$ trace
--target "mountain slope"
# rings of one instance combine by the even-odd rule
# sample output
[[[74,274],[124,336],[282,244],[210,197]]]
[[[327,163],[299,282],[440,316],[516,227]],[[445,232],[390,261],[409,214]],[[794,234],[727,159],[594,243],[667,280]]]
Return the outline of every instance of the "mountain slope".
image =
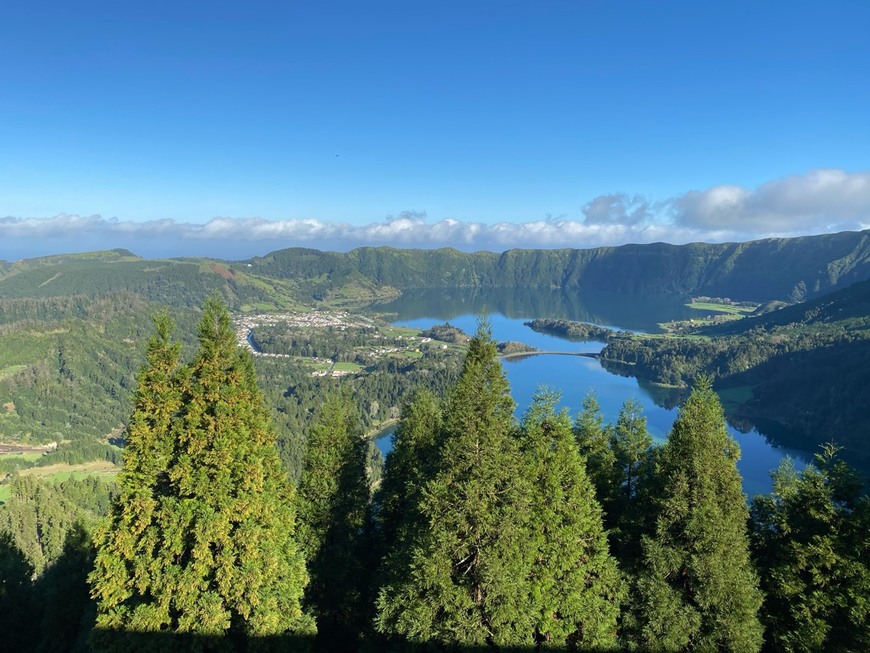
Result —
[[[820,442],[833,441],[846,446],[845,457],[870,477],[870,403],[867,398],[870,387],[870,281],[863,281],[815,299],[763,315],[696,330],[690,337],[618,337],[612,339],[602,353],[606,367],[659,383],[689,384],[701,373],[715,376],[716,388],[727,398],[734,398],[729,407],[731,416],[778,423],[790,430],[781,443],[802,448],[812,448]]]
[[[481,252],[467,254],[451,249],[427,250],[404,250],[385,247],[355,249],[345,254],[297,248],[281,250],[232,265],[235,270],[247,270],[273,278],[305,280],[310,290],[316,293],[354,279],[404,290],[439,287],[531,287],[605,291],[626,293],[724,296],[761,302],[773,300],[801,301],[870,277],[870,230],[786,239],[770,239],[741,243],[670,245],[661,243],[589,249],[510,250],[500,254]]]

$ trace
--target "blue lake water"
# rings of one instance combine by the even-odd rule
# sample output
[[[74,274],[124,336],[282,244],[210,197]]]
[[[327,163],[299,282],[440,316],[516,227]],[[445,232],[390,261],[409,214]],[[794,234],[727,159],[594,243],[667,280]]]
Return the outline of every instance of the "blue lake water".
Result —
[[[561,406],[567,408],[573,418],[581,409],[583,400],[589,391],[594,391],[606,422],[615,422],[621,407],[628,398],[633,398],[643,406],[648,428],[654,439],[660,443],[666,439],[677,413],[675,396],[664,397],[662,389],[639,383],[636,378],[619,376],[606,371],[596,359],[576,356],[540,355],[519,359],[505,360],[503,364],[520,417],[530,404],[535,392],[542,386],[562,392]],[[771,487],[769,472],[776,467],[785,456],[792,456],[799,468],[805,464],[806,456],[804,452],[776,446],[755,429],[744,433],[729,425],[729,432],[740,445],[742,456],[737,466],[743,477],[744,490],[749,496],[768,492]],[[496,312],[488,315],[496,341],[514,340],[534,346],[542,350],[582,352],[598,352],[604,344],[593,342],[575,342],[535,332],[522,324],[528,319],[554,317],[546,314],[528,314],[522,317],[522,311],[517,311],[511,317]],[[394,323],[424,329],[446,321],[471,335],[477,328],[477,316],[471,313],[440,312],[428,317],[413,314],[406,319],[396,310]],[[392,446],[388,431],[376,442],[385,454]],[[653,330],[656,326],[637,319],[632,326],[633,330]],[[618,327],[619,323],[603,313],[596,323]],[[401,308],[401,303],[387,306]]]

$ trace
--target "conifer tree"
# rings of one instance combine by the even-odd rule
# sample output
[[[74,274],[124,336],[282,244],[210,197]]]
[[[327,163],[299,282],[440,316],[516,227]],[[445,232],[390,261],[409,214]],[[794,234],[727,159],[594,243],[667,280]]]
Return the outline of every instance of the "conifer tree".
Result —
[[[529,597],[526,608],[534,615],[535,638],[539,642],[551,646],[563,647],[569,645],[583,650],[608,649],[616,644],[616,628],[622,584],[615,560],[609,555],[607,538],[603,528],[601,511],[574,440],[569,417],[565,411],[557,413],[553,410],[559,396],[552,393],[539,393],[524,417],[521,432],[523,458],[526,466],[525,475],[533,482],[532,499],[527,515],[525,545],[533,554],[534,561],[529,573]]]
[[[762,642],[762,629],[757,616],[762,597],[749,557],[747,527],[748,513],[736,464],[739,454],[738,444],[727,434],[721,406],[708,379],[702,379],[681,408],[669,438],[657,458],[655,471],[660,491],[651,499],[656,521],[654,533],[643,538],[643,558],[638,587],[642,646],[656,650],[732,651],[741,653],[759,650]]]
[[[513,415],[513,404],[488,323],[482,320],[470,344],[461,375],[446,402],[441,440],[432,478],[426,483],[419,509],[424,526],[416,535],[406,559],[411,562],[401,578],[391,580],[382,588],[378,603],[377,629],[382,633],[402,636],[410,640],[469,645],[496,644],[531,644],[535,621],[525,604],[528,593],[523,585],[530,567],[530,550],[524,546],[522,521],[529,507],[529,486],[523,477]]]
[[[590,390],[582,402],[582,411],[578,414],[574,427],[574,431],[580,453],[585,459],[588,476],[595,488],[596,496],[605,511],[605,520],[609,517],[609,506],[615,501],[619,482],[619,476],[612,444],[612,428],[605,424],[595,392]]]
[[[386,459],[381,487],[376,497],[378,535],[384,560],[384,574],[405,574],[404,565],[391,558],[398,553],[407,552],[414,535],[421,526],[421,516],[418,510],[422,499],[424,486],[431,477],[442,426],[442,416],[440,404],[430,392],[422,390],[415,393],[412,399],[402,409],[401,417],[393,438],[393,446]]]
[[[646,427],[646,418],[642,415],[643,408],[635,399],[627,399],[623,405],[618,416],[617,423],[612,432],[612,448],[620,475],[619,483],[622,496],[626,505],[636,496],[638,480],[648,452],[652,444],[652,438]]]
[[[816,456],[816,463],[798,473],[789,458],[773,473],[774,487],[771,495],[755,497],[752,504],[752,535],[754,552],[759,564],[765,599],[762,611],[770,650],[787,652],[808,651],[849,651],[870,650],[870,503],[866,497],[859,499],[860,486],[854,471],[837,458],[837,448],[829,443]]]
[[[367,440],[362,437],[361,426],[354,407],[346,396],[331,395],[324,402],[309,433],[306,457],[299,489],[299,541],[307,560],[311,579],[305,593],[305,599],[315,617],[318,629],[318,641],[320,650],[347,650],[354,647],[364,628],[368,617],[366,587],[369,575],[365,555],[368,545],[365,529],[369,498],[369,490],[366,474]]]
[[[92,593],[98,604],[97,629],[92,640],[96,649],[124,650],[124,632],[165,632],[214,636],[254,636],[279,634],[311,627],[301,613],[300,598],[307,579],[303,560],[295,541],[294,493],[279,462],[268,414],[256,384],[252,358],[237,346],[228,311],[217,298],[207,300],[199,327],[199,351],[190,366],[178,367],[178,348],[169,341],[170,326],[166,317],[157,318],[157,333],[149,345],[148,362],[139,377],[123,470],[119,477],[120,497],[95,537],[97,548],[95,569],[90,578]]]

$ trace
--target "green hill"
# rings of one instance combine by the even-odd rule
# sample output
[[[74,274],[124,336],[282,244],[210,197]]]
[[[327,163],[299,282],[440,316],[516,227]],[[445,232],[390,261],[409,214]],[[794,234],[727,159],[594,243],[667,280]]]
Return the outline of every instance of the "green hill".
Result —
[[[832,327],[846,331],[858,331],[870,329],[870,281],[863,281],[805,302],[783,307],[767,313],[707,328],[700,332],[709,335],[733,335],[744,334],[755,329],[771,330],[788,327],[795,329],[803,327],[815,327],[821,329]]]
[[[25,260],[9,265],[0,276],[0,300],[57,298],[75,296],[94,298],[121,291],[135,294],[146,300],[181,308],[199,305],[212,291],[219,291],[233,309],[244,310],[259,306],[265,309],[278,309],[295,304],[298,288],[292,280],[264,279],[230,267],[220,261],[204,259],[147,260],[136,257],[123,250],[87,254],[65,255]]]
[[[233,265],[236,270],[248,270],[272,278],[305,280],[306,289],[314,294],[351,281],[394,287],[401,290],[442,287],[525,287],[604,291],[637,294],[706,295],[764,302],[775,300],[801,301],[870,277],[870,230],[787,239],[770,239],[741,243],[670,245],[661,243],[589,249],[511,250],[498,254],[488,252],[462,253],[452,249],[406,250],[384,247],[356,249],[344,254],[297,248],[282,250]]]
[[[809,448],[818,443],[832,440],[846,446],[844,456],[870,476],[870,403],[867,399],[870,364],[870,281],[863,281],[815,299],[758,316],[699,329],[688,336],[622,337],[612,339],[602,353],[606,367],[658,383],[681,385],[690,383],[700,373],[715,377],[716,387],[729,402],[732,417],[779,423],[791,432],[783,432],[784,444]]]

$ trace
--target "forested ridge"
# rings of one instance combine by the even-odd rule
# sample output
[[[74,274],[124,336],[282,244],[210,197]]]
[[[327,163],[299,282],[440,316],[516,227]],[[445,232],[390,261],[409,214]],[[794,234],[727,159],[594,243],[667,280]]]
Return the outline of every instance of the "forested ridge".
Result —
[[[295,248],[281,250],[245,261],[230,262],[207,259],[146,260],[124,250],[44,257],[0,264],[0,297],[50,297],[75,294],[96,295],[122,288],[176,307],[196,305],[212,290],[223,287],[230,306],[283,303],[327,298],[351,287],[350,296],[374,298],[393,289],[470,287],[562,289],[660,295],[732,297],[760,302],[775,300],[803,301],[870,277],[870,230],[782,239],[769,239],[739,243],[670,245],[662,243],[584,249],[510,250],[499,254],[490,252],[463,253],[453,249],[407,250],[384,247],[363,247],[344,253]]]
[[[326,288],[332,283],[367,282],[402,289],[441,287],[524,287],[606,291],[633,294],[734,297],[761,302],[773,300],[801,301],[870,277],[870,232],[864,231],[785,239],[770,239],[740,243],[671,245],[662,243],[586,249],[509,250],[500,254],[488,252],[464,253],[451,249],[427,250],[404,250],[385,247],[355,249],[345,254],[297,248],[282,250],[235,265],[234,269],[249,269],[265,276],[284,279],[306,279],[313,289]]]
[[[358,407],[340,391],[328,394],[310,426],[298,486],[281,466],[269,412],[257,386],[252,356],[237,346],[227,309],[213,296],[200,316],[196,349],[185,356],[166,312],[157,316],[133,397],[123,468],[116,487],[91,481],[52,486],[33,478],[20,480],[2,515],[0,621],[14,650],[215,650],[439,650],[858,651],[870,648],[870,505],[854,472],[840,460],[834,444],[821,449],[814,464],[797,473],[787,460],[776,472],[773,493],[746,501],[736,466],[740,451],[725,429],[723,410],[708,378],[700,377],[680,410],[667,443],[654,447],[639,406],[627,401],[614,425],[605,423],[592,393],[576,419],[554,408],[559,395],[541,391],[520,420],[486,320],[471,339],[458,376],[441,392],[421,391],[404,401],[394,445],[379,483],[370,476]]]
[[[499,254],[490,252],[463,253],[452,249],[406,250],[384,247],[363,247],[344,253],[292,248],[238,262],[197,259],[145,260],[123,250],[47,257],[0,264],[0,297],[36,297],[83,293],[96,294],[124,288],[154,299],[162,294],[168,304],[180,306],[195,304],[209,291],[226,283],[234,292],[229,304],[265,302],[274,305],[276,297],[299,300],[328,297],[339,288],[353,287],[358,295],[374,297],[388,289],[471,287],[559,288],[566,290],[591,290],[638,294],[726,296],[761,302],[773,300],[802,301],[867,278],[870,259],[870,231],[735,243],[672,245],[661,243],[587,249],[510,250]]]
[[[866,474],[870,467],[870,405],[866,400],[870,362],[870,281],[863,281],[821,297],[771,312],[711,326],[702,326],[678,337],[668,336],[644,337],[614,333],[604,335],[608,343],[601,354],[604,367],[664,384],[686,385],[699,374],[710,374],[717,388],[726,396],[741,397],[732,410],[736,416],[774,420],[803,434],[807,442],[817,442],[821,432],[846,447],[845,455]]]

